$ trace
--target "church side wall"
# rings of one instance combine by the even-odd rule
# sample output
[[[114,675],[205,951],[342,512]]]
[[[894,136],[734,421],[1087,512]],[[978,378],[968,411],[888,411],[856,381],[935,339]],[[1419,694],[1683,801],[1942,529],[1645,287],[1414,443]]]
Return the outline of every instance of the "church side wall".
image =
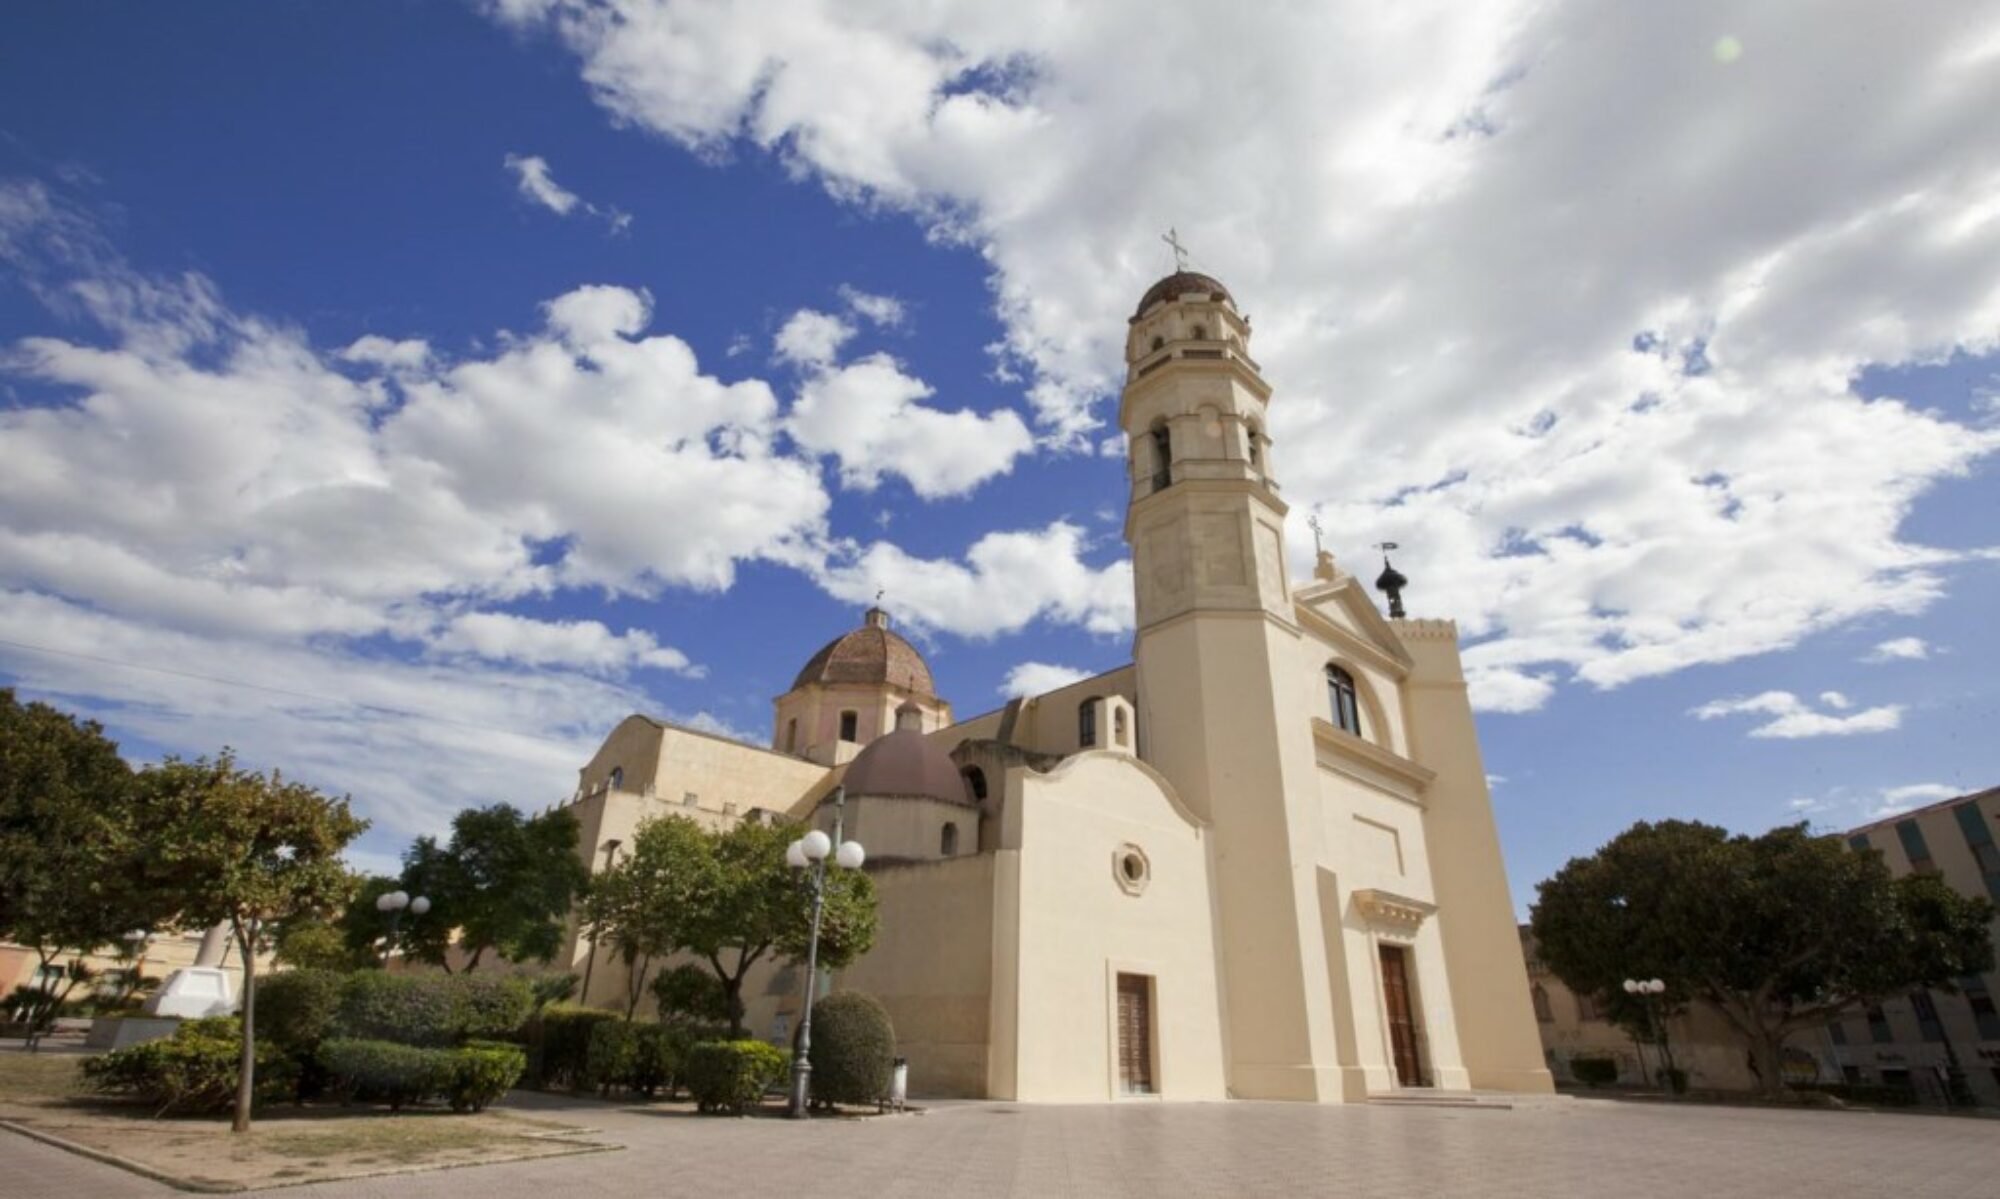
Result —
[[[1167,1099],[1206,1100],[1226,1097],[1216,948],[1210,907],[1209,851],[1205,831],[1174,806],[1155,778],[1126,755],[1102,750],[1073,758],[1048,776],[1028,774],[1020,780],[1019,914],[1011,1062],[1016,1076],[1010,1096],[1026,1101],[1100,1101],[1117,1098],[1116,975],[1135,974],[1151,979],[1155,1091]],[[1148,867],[1142,886],[1121,885],[1120,859],[1127,847],[1137,847]]]

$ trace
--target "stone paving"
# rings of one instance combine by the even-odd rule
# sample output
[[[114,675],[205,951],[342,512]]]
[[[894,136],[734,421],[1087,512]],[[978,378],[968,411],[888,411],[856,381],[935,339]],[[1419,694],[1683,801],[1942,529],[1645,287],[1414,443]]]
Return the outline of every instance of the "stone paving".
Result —
[[[1507,1110],[1258,1104],[1049,1106],[952,1103],[919,1115],[796,1125],[781,1121],[709,1119],[531,1095],[513,1106],[595,1127],[626,1149],[572,1158],[354,1180],[274,1192],[289,1199],[462,1196],[497,1199],[606,1195],[629,1199],[681,1196],[1033,1197],[1120,1196],[1592,1197],[1696,1196],[1702,1199],[1796,1196],[2000,1196],[2000,1122],[1974,1118],[1664,1105],[1593,1100],[1554,1101]],[[13,1199],[85,1199],[178,1194],[164,1186],[0,1130],[0,1194]]]

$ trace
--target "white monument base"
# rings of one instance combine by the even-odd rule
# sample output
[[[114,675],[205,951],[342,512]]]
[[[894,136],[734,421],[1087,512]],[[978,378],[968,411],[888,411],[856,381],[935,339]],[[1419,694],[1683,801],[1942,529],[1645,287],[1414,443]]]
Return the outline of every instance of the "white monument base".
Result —
[[[181,1019],[170,1017],[133,1016],[96,1018],[92,1022],[85,1042],[87,1049],[114,1050],[172,1036],[182,1023]]]
[[[149,1016],[164,1017],[197,1018],[231,1015],[236,1009],[233,981],[227,972],[216,967],[194,966],[177,970],[145,1004],[145,1011]]]

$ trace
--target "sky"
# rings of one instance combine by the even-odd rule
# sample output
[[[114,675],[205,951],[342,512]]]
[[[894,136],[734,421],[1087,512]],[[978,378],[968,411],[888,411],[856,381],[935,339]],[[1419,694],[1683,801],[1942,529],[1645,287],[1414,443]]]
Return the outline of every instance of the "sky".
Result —
[[[1144,287],[1171,268],[1170,227],[1254,319],[1296,577],[1308,571],[1314,514],[1341,564],[1372,577],[1371,545],[1395,540],[1412,614],[1458,621],[1514,896],[1636,820],[1687,817],[1752,832],[1794,820],[1837,829],[1999,782],[2000,427],[2000,19],[1993,5],[1442,3],[1214,6],[793,0],[727,6],[668,0],[9,6],[0,16],[0,683],[102,721],[135,761],[220,750],[351,796],[373,823],[354,859],[377,869],[467,804],[553,805],[609,728],[635,710],[758,742],[796,668],[880,593],[960,714],[1129,660],[1133,624],[1117,399],[1125,318]]]

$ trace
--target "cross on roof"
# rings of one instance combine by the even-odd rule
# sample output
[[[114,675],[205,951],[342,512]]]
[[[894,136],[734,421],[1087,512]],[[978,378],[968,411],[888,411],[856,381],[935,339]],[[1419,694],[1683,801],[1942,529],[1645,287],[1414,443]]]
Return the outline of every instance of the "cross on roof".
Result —
[[[1176,271],[1186,271],[1188,267],[1188,252],[1179,239],[1175,228],[1170,227],[1168,234],[1162,235],[1161,240],[1171,247],[1175,259]]]
[[[1315,513],[1306,521],[1314,536],[1316,556],[1324,552],[1322,541],[1322,525],[1318,515]]]

